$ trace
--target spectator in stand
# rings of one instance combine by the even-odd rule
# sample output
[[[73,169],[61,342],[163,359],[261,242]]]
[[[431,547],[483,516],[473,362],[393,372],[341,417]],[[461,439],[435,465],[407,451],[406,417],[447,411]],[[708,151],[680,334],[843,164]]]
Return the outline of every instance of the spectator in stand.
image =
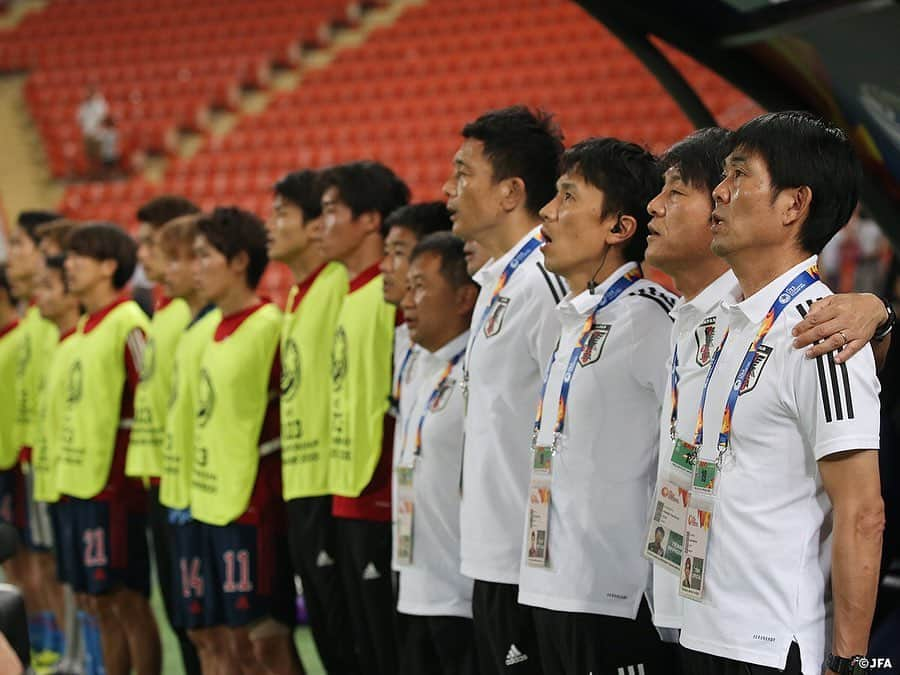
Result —
[[[110,115],[105,115],[96,132],[99,158],[102,165],[103,176],[106,178],[112,177],[120,167],[120,139],[118,130],[115,121]]]
[[[85,151],[91,170],[101,163],[99,131],[103,122],[108,115],[108,105],[104,97],[95,87],[91,86],[87,89],[85,98],[79,106],[77,114],[77,121],[83,137]]]

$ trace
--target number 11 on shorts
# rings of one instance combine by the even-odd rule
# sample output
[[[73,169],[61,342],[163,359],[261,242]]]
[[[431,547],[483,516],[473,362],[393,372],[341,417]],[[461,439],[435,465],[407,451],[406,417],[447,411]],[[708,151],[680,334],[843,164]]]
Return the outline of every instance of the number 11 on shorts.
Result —
[[[249,553],[245,548],[237,551],[230,550],[225,552],[223,556],[225,567],[225,581],[223,585],[223,591],[226,593],[248,593],[253,591],[253,585],[250,580],[250,557]],[[240,579],[236,579],[236,571],[239,578]]]

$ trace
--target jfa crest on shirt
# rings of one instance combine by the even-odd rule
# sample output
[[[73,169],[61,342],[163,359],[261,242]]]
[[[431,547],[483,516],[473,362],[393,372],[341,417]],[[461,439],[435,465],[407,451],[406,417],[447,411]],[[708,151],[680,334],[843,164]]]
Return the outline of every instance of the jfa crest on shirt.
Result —
[[[499,333],[502,327],[503,320],[508,308],[509,302],[509,298],[501,296],[497,296],[491,307],[490,312],[484,327],[484,333],[486,337],[491,337]]]
[[[579,358],[579,366],[585,367],[596,362],[600,357],[604,346],[606,342],[611,328],[611,324],[596,324],[585,338],[584,347]]]
[[[741,387],[740,394],[746,393],[752,390],[756,385],[764,367],[770,356],[773,351],[772,347],[763,344],[759,344],[756,354],[745,379]]]
[[[713,348],[716,330],[716,316],[705,318],[695,330],[695,337],[697,344],[696,361],[699,366],[704,367],[710,363],[714,349]]]
[[[447,403],[451,397],[457,382],[456,379],[445,379],[440,385],[437,395],[432,402],[430,408],[430,412],[438,412],[442,410],[446,407]]]

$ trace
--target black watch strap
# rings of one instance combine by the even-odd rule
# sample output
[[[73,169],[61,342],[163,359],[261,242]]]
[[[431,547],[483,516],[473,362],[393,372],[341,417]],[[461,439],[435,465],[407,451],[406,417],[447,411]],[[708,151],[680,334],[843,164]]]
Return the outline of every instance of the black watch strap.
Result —
[[[896,322],[896,317],[892,303],[888,300],[882,298],[887,314],[887,319],[877,327],[873,339],[880,342],[886,338],[892,331]]]
[[[826,659],[825,664],[826,668],[840,675],[863,675],[866,671],[863,667],[859,665],[860,660],[865,660],[865,656],[857,655],[852,657],[846,658],[834,655],[833,653],[829,653]]]

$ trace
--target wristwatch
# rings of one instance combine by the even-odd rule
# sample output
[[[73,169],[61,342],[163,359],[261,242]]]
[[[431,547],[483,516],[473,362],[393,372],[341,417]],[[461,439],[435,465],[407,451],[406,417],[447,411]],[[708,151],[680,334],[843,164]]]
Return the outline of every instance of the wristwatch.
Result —
[[[868,660],[864,655],[858,655],[847,658],[837,656],[830,652],[826,659],[825,664],[826,668],[832,671],[838,675],[863,675],[867,672]]]
[[[873,337],[873,340],[880,342],[884,340],[892,331],[896,322],[896,316],[891,302],[885,299],[881,298],[888,316],[885,321],[877,327]]]

